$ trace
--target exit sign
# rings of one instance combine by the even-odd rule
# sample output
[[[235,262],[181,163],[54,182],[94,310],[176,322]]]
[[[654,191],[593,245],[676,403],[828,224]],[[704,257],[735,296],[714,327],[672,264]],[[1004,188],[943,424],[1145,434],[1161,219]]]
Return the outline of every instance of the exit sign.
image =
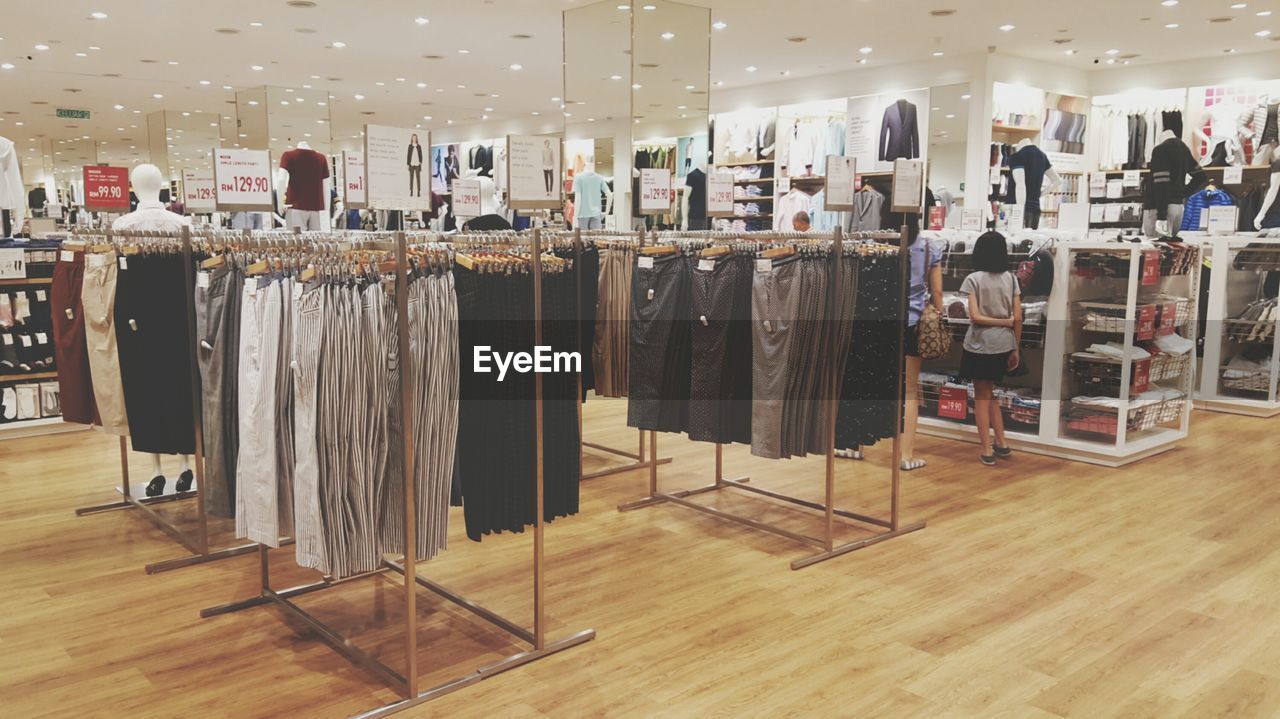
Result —
[[[56,108],[56,117],[66,119],[88,120],[92,116],[89,110]]]

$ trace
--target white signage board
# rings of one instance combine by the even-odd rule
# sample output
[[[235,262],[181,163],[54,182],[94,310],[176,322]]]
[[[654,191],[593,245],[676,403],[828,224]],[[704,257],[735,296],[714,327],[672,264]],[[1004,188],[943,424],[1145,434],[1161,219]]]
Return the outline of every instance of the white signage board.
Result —
[[[893,212],[913,213],[917,214],[921,212],[924,195],[924,171],[925,163],[920,160],[897,159],[893,164],[894,172],[892,188],[892,201],[891,208]]]
[[[457,217],[470,218],[480,217],[481,213],[481,188],[479,180],[453,180],[451,195],[452,201],[451,205],[453,214]]]
[[[198,169],[184,169],[182,173],[183,181],[183,199],[185,207],[188,212],[214,212],[217,208],[214,176],[212,170]]]
[[[733,215],[734,207],[734,175],[725,173],[713,172],[706,176],[707,186],[707,217],[724,217]]]
[[[266,212],[275,210],[272,195],[271,164],[269,151],[264,150],[215,148],[211,151],[214,158],[214,173],[216,208],[220,211],[235,211]]]
[[[672,199],[672,174],[670,170],[652,168],[640,169],[640,214],[663,214],[670,211]]]
[[[1006,216],[1009,233],[1015,233],[1021,231],[1025,226],[1025,210],[1024,206],[1018,205],[1009,205],[1006,209]]]
[[[855,209],[854,201],[856,170],[856,158],[832,155],[828,155],[826,162],[827,171],[824,188],[824,211],[851,211]]]
[[[1224,206],[1212,206],[1207,209],[1207,228],[1210,233],[1217,234],[1231,234],[1236,232],[1238,217],[1238,207],[1226,205]]]
[[[430,155],[430,133],[413,129],[374,125],[365,125],[365,188],[367,206],[372,209],[422,211],[431,209],[430,187],[423,184],[424,173],[429,180],[428,162]]]
[[[1238,185],[1243,184],[1243,167],[1239,166],[1229,166],[1224,169],[1224,176],[1223,185]]]
[[[962,210],[961,230],[979,232],[983,230],[983,213],[982,209],[969,209],[967,208]]]
[[[367,205],[367,186],[366,182],[364,156],[359,152],[344,151],[342,155],[344,184],[343,191],[343,201],[346,209],[364,209]]]
[[[517,209],[557,209],[562,207],[562,153],[561,140],[556,137],[526,136],[508,135],[507,140],[508,206]]]

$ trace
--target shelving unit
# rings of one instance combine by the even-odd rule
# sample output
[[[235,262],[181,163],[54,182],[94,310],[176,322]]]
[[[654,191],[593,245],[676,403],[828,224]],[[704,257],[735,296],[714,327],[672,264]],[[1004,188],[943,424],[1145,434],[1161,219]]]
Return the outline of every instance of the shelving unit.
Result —
[[[1201,241],[1206,260],[1212,267],[1208,292],[1207,318],[1221,318],[1206,322],[1204,328],[1204,349],[1195,400],[1196,406],[1205,410],[1261,417],[1280,416],[1280,398],[1277,387],[1280,376],[1280,344],[1276,340],[1280,317],[1266,321],[1239,321],[1247,309],[1261,302],[1276,300],[1275,280],[1268,281],[1268,273],[1280,273],[1280,240],[1238,236],[1207,237]]]

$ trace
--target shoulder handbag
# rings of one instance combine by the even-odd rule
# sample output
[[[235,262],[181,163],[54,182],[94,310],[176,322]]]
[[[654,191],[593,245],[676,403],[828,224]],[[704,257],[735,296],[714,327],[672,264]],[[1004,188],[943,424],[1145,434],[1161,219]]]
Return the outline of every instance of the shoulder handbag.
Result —
[[[926,303],[917,326],[917,335],[919,354],[922,359],[931,360],[946,356],[950,351],[952,339],[940,313],[930,298]],[[928,289],[929,257],[930,245],[926,244],[925,279],[926,286]],[[922,241],[928,242],[926,238]]]

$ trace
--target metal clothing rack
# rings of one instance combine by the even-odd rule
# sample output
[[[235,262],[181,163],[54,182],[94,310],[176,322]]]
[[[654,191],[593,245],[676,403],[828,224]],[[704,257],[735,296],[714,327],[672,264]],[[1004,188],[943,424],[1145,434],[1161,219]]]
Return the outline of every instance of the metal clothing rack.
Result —
[[[588,448],[632,460],[630,462],[589,473],[580,474],[583,481],[651,467],[655,463],[659,465],[672,463],[672,458],[657,458],[656,454],[646,457],[645,430],[637,430],[638,440],[637,452],[632,452],[585,440],[582,425],[582,407],[579,405],[580,468],[585,458],[585,449]],[[579,229],[574,231],[574,242],[580,254],[582,246],[582,238],[607,237],[624,237],[632,234],[636,235],[637,247],[643,247],[645,243],[645,231],[627,232],[626,233],[606,230],[584,230]],[[578,307],[582,306],[582,274],[578,274]],[[589,361],[590,348],[580,348],[580,353],[584,354],[584,361]]]
[[[184,274],[188,324],[188,333],[195,441],[193,458],[196,490],[157,497],[137,497],[132,492],[129,479],[128,437],[119,437],[122,485],[119,491],[122,497],[119,501],[75,509],[76,516],[85,516],[123,509],[135,509],[187,550],[191,555],[145,565],[146,573],[151,574],[249,553],[255,550],[254,543],[221,548],[210,547],[208,519],[203,501],[196,501],[197,515],[195,534],[177,526],[151,507],[155,505],[196,498],[205,485],[205,477],[200,380],[197,358],[198,353],[195,323],[194,290],[191,271]],[[132,231],[116,233],[109,229],[102,231],[77,231],[75,236],[84,238],[105,237],[109,245],[117,235],[141,239],[181,241],[184,268],[192,268],[191,228],[185,227],[180,233],[145,231]]]
[[[544,467],[543,383],[541,374],[535,374],[536,514],[533,531],[533,584],[534,616],[531,630],[417,573],[417,503],[414,463],[412,392],[409,381],[401,381],[401,424],[403,436],[404,532],[404,556],[400,562],[384,559],[380,569],[339,580],[328,579],[283,590],[272,588],[267,545],[259,545],[260,594],[250,598],[201,610],[202,619],[265,604],[274,604],[290,616],[304,623],[337,652],[383,680],[403,696],[400,700],[358,715],[369,719],[391,715],[596,638],[593,628],[550,642],[546,637],[544,521]],[[296,597],[389,571],[403,575],[406,624],[404,638],[406,665],[403,674],[362,649],[324,621],[291,601]],[[442,683],[421,689],[418,665],[418,628],[417,589],[423,587],[529,644],[530,648]],[[399,367],[410,367],[410,342],[408,322],[407,250],[405,233],[397,231],[393,248],[398,264],[395,281]],[[541,344],[543,335],[541,237],[536,229],[530,239],[511,235],[503,239],[513,244],[528,240],[534,296],[535,344]]]
[[[711,484],[687,490],[663,491],[659,489],[657,465],[650,466],[647,497],[618,505],[618,511],[624,512],[665,503],[669,503],[780,536],[816,548],[818,553],[791,561],[793,571],[925,528],[925,522],[903,523],[900,518],[900,432],[894,436],[889,519],[835,508],[835,436],[838,411],[840,379],[833,364],[829,387],[833,388],[832,396],[821,401],[826,401],[824,502],[819,503],[751,485],[748,477],[725,479],[723,468],[723,444],[715,444],[715,476]],[[823,533],[817,537],[795,532],[772,523],[694,502],[690,497],[727,489],[739,490],[823,513]],[[695,239],[737,238],[752,241],[760,240],[789,242],[830,239],[835,257],[841,257],[845,236],[838,227],[832,235],[785,233],[764,233],[760,236],[729,233],[682,233],[668,236]],[[841,544],[836,543],[835,516],[875,527],[879,530],[871,536]],[[842,288],[841,272],[837,261],[833,266],[827,300],[827,317],[835,316]],[[907,276],[907,232],[905,226],[899,236],[899,263],[904,289]],[[903,394],[903,365],[899,362],[895,416],[897,427],[901,427]],[[889,239],[893,233],[857,233],[859,239]],[[650,430],[650,451],[656,453],[657,432]],[[906,291],[900,292],[900,314],[905,317]],[[904,347],[905,337],[900,329],[898,340],[900,358]]]

